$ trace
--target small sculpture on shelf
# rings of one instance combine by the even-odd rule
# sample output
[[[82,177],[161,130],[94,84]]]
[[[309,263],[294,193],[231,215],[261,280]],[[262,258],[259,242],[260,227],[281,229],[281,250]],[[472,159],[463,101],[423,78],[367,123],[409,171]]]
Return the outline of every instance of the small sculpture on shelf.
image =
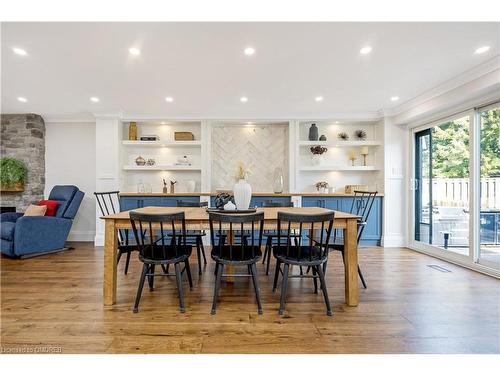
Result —
[[[338,135],[339,140],[346,141],[350,140],[349,139],[349,137],[348,133],[344,132],[339,132]]]
[[[163,188],[162,190],[164,194],[168,194],[168,188],[167,183],[165,179],[163,179]]]
[[[327,190],[329,186],[328,182],[324,181],[320,181],[315,184],[315,186],[318,192],[322,193],[326,193]]]
[[[146,164],[148,166],[154,166],[156,163],[155,159],[151,158],[148,158]]]
[[[175,194],[175,184],[177,184],[177,181],[170,180],[170,194]]]
[[[365,141],[367,137],[367,134],[365,130],[363,129],[359,129],[354,132],[354,134],[357,140]]]
[[[146,160],[141,156],[138,156],[135,160],[136,165],[139,166],[144,166],[146,164]]]
[[[319,141],[327,141],[327,137],[325,135],[321,135],[319,138]]]

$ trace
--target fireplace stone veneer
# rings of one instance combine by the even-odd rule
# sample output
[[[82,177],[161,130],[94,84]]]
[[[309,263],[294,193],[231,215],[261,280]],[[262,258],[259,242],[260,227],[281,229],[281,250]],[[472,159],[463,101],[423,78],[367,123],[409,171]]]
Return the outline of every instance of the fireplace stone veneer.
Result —
[[[28,169],[28,173],[24,191],[16,193],[1,193],[2,206],[15,206],[18,211],[24,211],[28,205],[43,199],[45,184],[45,124],[43,119],[40,115],[34,114],[1,114],[1,151],[0,155],[3,157],[12,157],[24,161]]]

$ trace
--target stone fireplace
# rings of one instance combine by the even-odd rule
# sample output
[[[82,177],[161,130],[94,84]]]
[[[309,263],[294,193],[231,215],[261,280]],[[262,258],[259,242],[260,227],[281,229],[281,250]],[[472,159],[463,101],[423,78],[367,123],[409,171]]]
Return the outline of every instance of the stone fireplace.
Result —
[[[32,114],[1,114],[1,129],[0,138],[1,142],[0,155],[12,157],[24,161],[28,168],[28,173],[24,191],[15,193],[11,192],[1,193],[1,207],[15,206],[17,211],[24,211],[28,205],[43,199],[45,183],[45,124],[43,119],[40,115]]]

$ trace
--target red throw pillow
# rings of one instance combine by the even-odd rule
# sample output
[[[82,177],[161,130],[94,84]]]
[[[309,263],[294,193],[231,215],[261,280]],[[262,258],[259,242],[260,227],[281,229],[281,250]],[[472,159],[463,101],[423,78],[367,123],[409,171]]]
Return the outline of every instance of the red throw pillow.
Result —
[[[38,202],[39,207],[40,206],[44,205],[47,206],[47,210],[45,214],[45,216],[55,216],[57,208],[57,206],[60,204],[56,201],[52,200],[42,200]]]

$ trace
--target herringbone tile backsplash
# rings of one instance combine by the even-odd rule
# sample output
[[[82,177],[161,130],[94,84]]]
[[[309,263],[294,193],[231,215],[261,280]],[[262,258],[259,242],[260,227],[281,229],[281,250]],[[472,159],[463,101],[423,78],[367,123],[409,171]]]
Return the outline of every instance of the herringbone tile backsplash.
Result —
[[[240,161],[253,164],[253,174],[247,179],[252,187],[253,192],[272,192],[276,166],[282,168],[284,179],[284,190],[287,191],[288,183],[288,128],[284,126],[262,126],[215,126],[212,131],[212,189],[221,188],[233,188],[238,165]]]

